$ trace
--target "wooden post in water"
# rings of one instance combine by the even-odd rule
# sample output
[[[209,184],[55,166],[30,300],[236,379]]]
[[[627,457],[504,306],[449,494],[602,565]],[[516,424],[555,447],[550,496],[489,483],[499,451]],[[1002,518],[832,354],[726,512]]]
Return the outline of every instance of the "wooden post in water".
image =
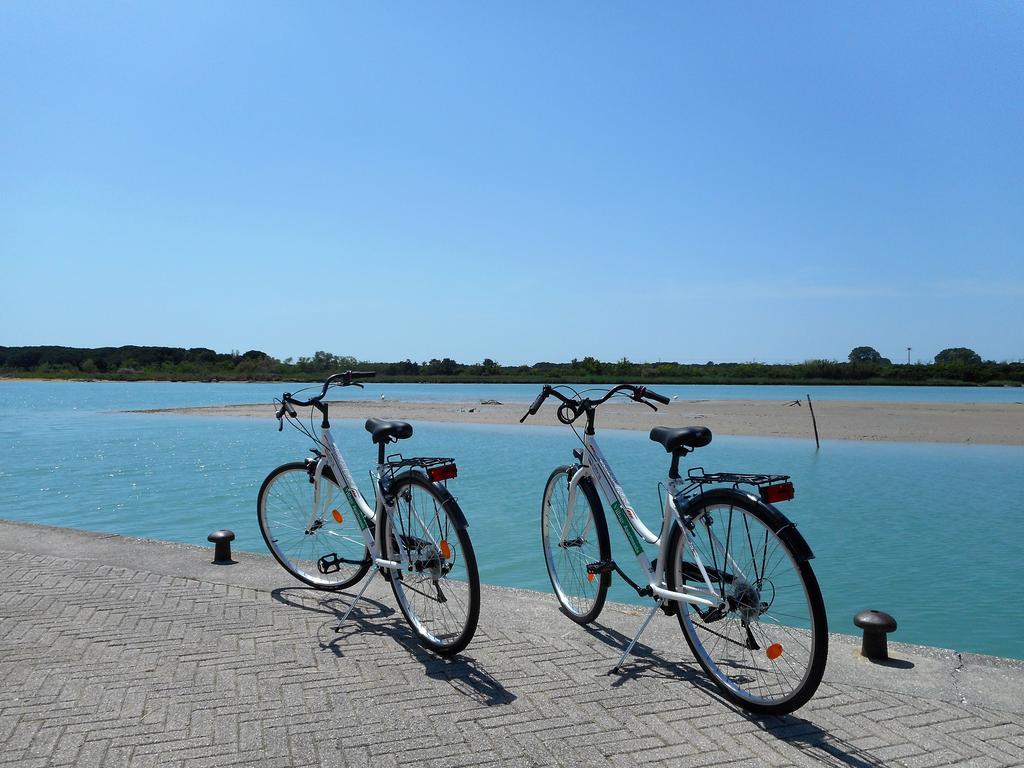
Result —
[[[812,418],[812,422],[814,429],[815,438],[816,442],[816,449],[820,450],[820,444],[818,432],[816,423],[816,419],[814,413],[810,395],[808,393],[807,398],[809,407]]]

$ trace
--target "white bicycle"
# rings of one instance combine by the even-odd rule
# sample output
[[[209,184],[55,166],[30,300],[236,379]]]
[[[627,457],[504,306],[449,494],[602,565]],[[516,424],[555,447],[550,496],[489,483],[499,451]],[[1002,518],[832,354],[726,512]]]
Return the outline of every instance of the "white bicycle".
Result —
[[[476,631],[480,606],[479,576],[465,516],[445,484],[458,473],[452,458],[404,458],[399,454],[385,456],[385,445],[411,437],[414,428],[406,422],[370,419],[364,424],[379,452],[373,476],[376,500],[373,508],[364,500],[331,434],[327,403],[322,400],[331,386],[363,386],[352,380],[374,376],[372,372],[348,372],[329,376],[319,394],[303,401],[285,392],[276,415],[282,430],[285,418],[315,442],[312,458],[282,465],[268,474],[258,494],[258,521],[263,538],[274,557],[292,576],[317,589],[334,590],[350,587],[374,569],[342,619],[343,624],[378,571],[389,581],[402,613],[423,645],[442,656],[454,655],[466,647]],[[294,406],[312,407],[309,428],[298,420]],[[322,414],[320,438],[315,436],[312,415],[315,410]]]
[[[545,486],[541,511],[543,549],[551,584],[565,614],[581,625],[594,621],[603,608],[613,572],[619,574],[639,595],[653,597],[655,604],[611,672],[617,672],[658,609],[676,616],[695,658],[728,700],[750,711],[765,714],[790,713],[811,699],[822,678],[827,658],[827,620],[819,587],[808,561],[814,556],[802,535],[773,504],[793,498],[795,492],[788,476],[706,472],[697,467],[680,477],[679,458],[711,442],[711,431],[702,427],[654,427],[649,436],[671,453],[661,531],[656,535],[639,520],[596,441],[594,425],[596,408],[618,393],[657,410],[650,400],[668,405],[669,399],[644,387],[625,384],[613,387],[597,399],[586,398],[567,387],[545,386],[521,420],[535,414],[549,395],[560,401],[557,417],[570,426],[581,416],[586,418],[582,450],[574,450],[576,463],[555,468]],[[608,529],[598,490],[610,506],[648,582],[643,587],[630,579],[612,559]],[[649,560],[642,543],[658,546],[657,559]],[[740,489],[741,484],[757,488],[758,495]]]

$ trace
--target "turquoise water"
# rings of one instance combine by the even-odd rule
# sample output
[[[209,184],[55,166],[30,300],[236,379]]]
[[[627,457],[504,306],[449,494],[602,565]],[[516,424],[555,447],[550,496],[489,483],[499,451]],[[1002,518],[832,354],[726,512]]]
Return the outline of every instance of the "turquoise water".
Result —
[[[814,565],[824,592],[832,630],[853,633],[852,614],[869,606],[889,611],[899,619],[898,640],[1024,658],[1024,622],[1017,597],[1024,580],[1024,550],[1020,539],[1024,502],[1016,486],[1024,475],[1024,447],[878,443],[825,441],[818,453],[807,440],[719,437],[691,458],[710,470],[781,472],[793,475],[798,497],[781,508],[797,523],[817,555]],[[292,431],[276,432],[276,422],[189,416],[116,413],[118,409],[268,400],[282,385],[4,383],[0,387],[0,517],[206,545],[206,534],[220,526],[234,529],[241,550],[265,551],[255,520],[255,498],[261,480],[273,466],[306,454],[306,439]],[[461,474],[450,486],[468,515],[484,581],[549,591],[539,540],[539,495],[552,466],[572,460],[570,450],[578,444],[570,430],[552,427],[421,424],[402,448],[408,453],[456,456]],[[641,433],[603,430],[599,438],[636,509],[652,527],[659,512],[657,485],[667,472],[667,455]],[[365,478],[375,456],[368,437],[358,422],[335,421],[335,435],[357,478]],[[515,398],[473,385],[450,385],[428,390],[435,399]],[[621,531],[613,527],[613,550],[632,576],[637,572]],[[613,598],[630,601],[630,594],[617,583]],[[372,496],[369,480],[360,484]]]

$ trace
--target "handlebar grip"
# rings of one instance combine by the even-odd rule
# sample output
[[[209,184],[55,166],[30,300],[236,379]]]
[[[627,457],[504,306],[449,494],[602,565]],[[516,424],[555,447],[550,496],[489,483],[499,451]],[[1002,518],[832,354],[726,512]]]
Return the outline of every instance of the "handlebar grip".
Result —
[[[671,400],[667,397],[646,388],[642,397],[650,398],[665,405],[670,404]]]
[[[538,395],[531,405],[528,410],[529,415],[536,415],[545,398],[546,398],[548,393],[545,389]]]
[[[549,387],[545,385],[542,390],[531,404],[526,414],[520,419],[520,423],[524,423],[528,416],[536,415],[543,402],[551,391]]]
[[[291,418],[297,418],[297,414],[295,410],[289,403],[285,402],[283,405],[283,410],[286,410],[288,414]]]
[[[353,379],[360,378],[370,378],[376,375],[376,371],[346,371],[333,374],[326,379],[321,393],[321,397],[325,395],[329,387],[340,382],[340,386],[353,386]],[[355,386],[363,386],[356,383]]]

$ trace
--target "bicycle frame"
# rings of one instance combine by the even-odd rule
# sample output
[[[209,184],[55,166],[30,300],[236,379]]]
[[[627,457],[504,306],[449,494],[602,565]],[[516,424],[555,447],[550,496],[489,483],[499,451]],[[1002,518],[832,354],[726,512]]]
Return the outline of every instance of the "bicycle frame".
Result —
[[[388,504],[383,488],[378,488],[375,507],[371,508],[363,497],[331,434],[330,427],[322,427],[320,443],[327,452],[319,457],[313,474],[314,486],[314,501],[308,528],[327,511],[320,508],[320,479],[325,465],[329,465],[337,479],[362,532],[365,545],[370,554],[374,566],[390,570],[400,570],[404,568],[403,562],[388,560],[380,556],[384,549],[382,535],[383,526],[377,524],[383,514],[392,515],[393,505]],[[409,552],[402,536],[397,536],[396,542],[403,561],[409,561]],[[377,464],[375,471],[375,481],[379,486],[385,464]],[[431,545],[439,546],[438,542],[432,540]]]
[[[571,526],[579,482],[585,478],[591,478],[610,507],[623,530],[637,560],[647,577],[651,594],[662,600],[674,600],[711,608],[718,608],[722,602],[721,596],[715,589],[701,559],[674,499],[686,484],[683,480],[668,478],[666,484],[668,490],[660,534],[655,534],[637,517],[611,467],[592,434],[585,434],[581,464],[569,481],[566,517],[561,536],[565,540]],[[695,563],[705,582],[703,586],[682,585],[683,592],[672,591],[665,588],[665,568],[669,558],[668,547],[672,525],[679,525]],[[656,568],[652,565],[639,539],[659,547]]]

